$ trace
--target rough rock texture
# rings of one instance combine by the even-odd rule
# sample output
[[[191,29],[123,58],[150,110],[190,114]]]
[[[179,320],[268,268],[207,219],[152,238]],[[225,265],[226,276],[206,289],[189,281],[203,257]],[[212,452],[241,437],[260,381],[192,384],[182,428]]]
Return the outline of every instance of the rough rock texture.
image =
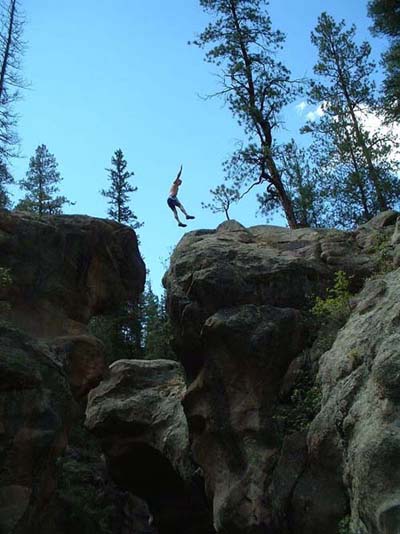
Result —
[[[343,474],[342,489],[349,498],[353,530],[361,534],[376,533],[394,534],[400,532],[400,432],[399,428],[400,370],[400,269],[379,278],[369,281],[357,299],[356,307],[331,349],[322,358],[319,374],[323,397],[321,411],[313,423],[308,438],[314,466],[318,466],[327,478],[337,478],[337,467],[332,462],[333,457],[341,465]]]
[[[66,336],[54,338],[49,344],[54,352],[57,359],[67,372],[67,374],[71,390],[76,400],[85,400],[89,391],[98,385],[108,371],[105,361],[105,351],[103,343],[95,337],[87,335],[77,335],[75,336]]]
[[[102,343],[86,333],[86,325],[92,315],[113,310],[128,299],[136,299],[143,288],[145,273],[144,265],[139,253],[135,234],[131,229],[110,221],[81,216],[57,216],[40,219],[25,213],[0,211],[0,269],[9,271],[11,283],[0,288],[0,299],[2,306],[0,312],[0,534],[43,534],[55,532],[54,527],[43,527],[47,522],[46,515],[53,505],[57,489],[56,470],[70,439],[70,433],[77,425],[88,391],[99,383],[105,372]],[[59,507],[56,516],[66,512]],[[1,313],[5,309],[10,310],[5,314]]]
[[[340,269],[353,276],[353,286],[360,285],[362,279],[373,271],[377,261],[363,248],[365,239],[360,239],[361,232],[350,233],[333,230],[300,229],[294,230],[271,226],[257,226],[246,229],[234,220],[222,224],[215,230],[190,232],[184,236],[177,246],[171,258],[171,265],[164,282],[167,288],[169,312],[175,329],[176,349],[189,373],[194,376],[202,365],[203,350],[200,335],[204,322],[214,313],[222,308],[247,304],[264,305],[302,309],[309,306],[311,297],[322,293],[332,282],[333,273]]]
[[[26,213],[0,211],[0,249],[1,267],[10,269],[13,284],[1,290],[0,296],[12,304],[12,317],[18,326],[36,337],[47,337],[85,333],[85,326],[92,316],[110,311],[126,300],[136,298],[143,289],[145,268],[139,253],[135,233],[127,227],[112,221],[83,216],[68,215],[48,217],[41,219]]]
[[[297,310],[267,306],[244,305],[237,308],[224,309],[211,316],[204,325],[203,334],[204,349],[207,356],[203,368],[188,390],[184,403],[191,433],[193,455],[205,474],[207,496],[213,501],[214,523],[217,531],[235,532],[237,528],[245,523],[251,528],[270,524],[270,511],[266,505],[264,487],[267,474],[272,470],[277,460],[279,446],[272,419],[272,405],[290,360],[304,347],[305,338],[301,315]]]
[[[54,468],[56,458],[61,455],[67,443],[69,429],[72,422],[73,401],[65,372],[53,357],[47,346],[36,342],[17,330],[0,325],[0,532],[22,534],[33,532],[31,528],[36,515],[45,507],[56,487]]]
[[[225,222],[215,230],[190,232],[183,237],[172,255],[170,268],[164,279],[174,334],[175,348],[191,382],[183,402],[190,429],[193,456],[203,472],[207,495],[212,503],[215,528],[218,532],[252,534],[264,533],[337,534],[340,520],[345,518],[351,506],[354,524],[359,528],[357,514],[380,516],[360,533],[399,532],[393,526],[391,530],[376,530],[378,521],[395,524],[397,515],[394,488],[396,482],[384,484],[385,476],[375,457],[381,483],[389,487],[384,498],[380,495],[374,509],[361,493],[360,483],[371,490],[376,481],[366,482],[368,461],[361,446],[348,452],[355,458],[350,469],[342,438],[337,428],[339,412],[345,414],[355,394],[346,397],[346,387],[353,391],[358,388],[343,381],[342,397],[334,402],[336,413],[329,407],[328,398],[342,379],[343,369],[335,375],[326,362],[347,361],[347,373],[355,366],[343,355],[352,351],[351,339],[347,338],[340,358],[336,355],[326,356],[320,373],[324,407],[307,436],[307,425],[298,424],[298,431],[280,437],[276,411],[281,398],[294,389],[298,375],[307,375],[306,360],[302,352],[314,335],[306,320],[306,312],[317,295],[324,296],[327,288],[332,286],[334,273],[341,270],[351,277],[353,291],[360,291],[367,276],[393,265],[394,245],[390,242],[398,213],[385,212],[354,232],[302,229],[296,230],[267,226],[245,228],[234,221]],[[371,394],[359,427],[354,422],[350,432],[365,432],[379,402],[375,389]],[[350,476],[358,477],[358,489],[352,497],[361,501],[355,507],[349,500]],[[311,395],[305,399],[318,407],[319,396],[310,385]],[[375,321],[375,335],[385,330],[372,312],[369,321]],[[356,383],[362,368],[356,368],[350,379]],[[397,431],[390,450],[398,453],[393,444],[398,438]],[[393,378],[392,392],[398,386],[397,378]],[[392,431],[384,422],[379,428],[381,439],[383,426]]]
[[[181,402],[186,389],[183,371],[179,363],[168,360],[121,360],[111,364],[109,377],[90,393],[86,414],[86,427],[100,439],[112,477],[122,487],[128,489],[148,502],[156,526],[161,534],[197,533],[206,534],[213,530],[208,523],[208,514],[204,512],[205,505],[200,488],[196,488],[194,470],[189,458],[189,434]]]

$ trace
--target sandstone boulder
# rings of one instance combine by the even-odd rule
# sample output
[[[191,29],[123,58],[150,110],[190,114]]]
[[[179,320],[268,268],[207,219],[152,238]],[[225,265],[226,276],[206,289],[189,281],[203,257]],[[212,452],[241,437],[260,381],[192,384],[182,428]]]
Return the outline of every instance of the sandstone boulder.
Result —
[[[105,361],[105,349],[103,343],[98,339],[92,336],[86,335],[79,335],[75,336],[65,336],[52,339],[49,344],[54,352],[54,356],[66,371],[73,396],[77,401],[85,400],[89,391],[98,385],[108,371]]]
[[[326,394],[323,401],[326,405],[312,425],[311,434],[307,437],[308,417],[314,417],[320,402],[318,388],[308,384],[310,394],[299,408],[291,401],[292,410],[309,410],[283,439],[277,421],[281,414],[278,410],[284,396],[295,399],[299,376],[314,376],[320,355],[329,348],[319,341],[313,357],[306,355],[315,333],[306,318],[316,296],[325,296],[337,271],[344,271],[350,278],[352,291],[359,291],[367,278],[375,272],[392,268],[392,251],[388,252],[398,213],[389,210],[358,229],[351,232],[326,229],[289,229],[263,225],[247,228],[234,221],[225,222],[216,229],[190,232],[181,239],[171,258],[171,265],[164,279],[176,351],[188,375],[189,387],[183,401],[188,420],[194,460],[201,466],[207,495],[212,503],[215,527],[218,532],[248,534],[269,532],[276,534],[336,534],[341,520],[345,520],[350,506],[345,473],[348,469],[343,447],[343,437],[337,429],[340,410],[345,411],[352,403],[353,393],[344,393],[359,387],[362,372],[357,357],[349,360],[332,356],[329,371],[325,373],[321,367],[321,387],[334,389],[347,374],[354,372],[334,413]],[[371,310],[384,293],[380,282],[376,282],[369,297],[351,305]],[[395,524],[396,504],[385,516],[386,524]],[[398,383],[394,377],[391,384],[386,378],[385,389],[393,396]],[[352,353],[352,342],[347,338],[342,353]],[[389,497],[375,509],[390,509]],[[369,533],[375,532],[377,521],[370,520]],[[370,336],[381,328],[378,317]]]
[[[113,479],[122,487],[145,499],[149,504],[157,528],[160,534],[208,533],[213,531],[200,488],[196,488],[195,471],[190,459],[188,428],[181,402],[186,389],[183,371],[179,363],[169,360],[120,360],[110,365],[110,376],[89,394],[86,416],[86,426],[100,440]]]
[[[36,337],[50,337],[70,334],[85,333],[85,326],[92,316],[110,311],[128,299],[135,299],[144,288],[145,268],[139,252],[135,233],[127,227],[112,221],[77,215],[59,215],[40,219],[29,213],[0,211],[0,247],[1,267],[9,269],[12,281],[10,286],[1,290],[1,297],[9,301],[12,308],[12,318],[18,326]]]
[[[339,470],[326,457],[335,458],[341,467],[343,491],[347,494],[350,504],[352,529],[361,534],[371,533],[394,534],[400,531],[400,501],[398,495],[400,484],[400,432],[398,424],[398,413],[400,397],[400,336],[399,332],[400,316],[400,271],[396,270],[380,278],[368,282],[357,299],[357,305],[344,329],[340,333],[331,350],[324,355],[321,364],[319,375],[323,396],[322,410],[312,425],[309,436],[309,448],[315,465],[319,465],[326,478]]]
[[[331,285],[334,271],[342,270],[352,277],[354,287],[360,287],[364,278],[373,272],[376,265],[376,257],[364,251],[357,241],[358,232],[346,232],[322,229],[290,229],[265,225],[245,228],[235,221],[229,221],[220,225],[216,230],[196,231],[186,234],[178,244],[171,258],[170,268],[164,278],[164,284],[167,289],[168,307],[175,333],[175,348],[189,375],[195,375],[201,367],[202,353],[200,334],[206,319],[221,308],[246,304],[265,305],[303,309],[308,307],[315,295],[323,295],[327,287]]]
[[[82,216],[53,216],[40,219],[30,214],[0,210],[0,274],[9,273],[8,282],[0,288],[0,532],[10,534],[44,534],[54,532],[51,514],[63,524],[66,512],[57,505],[58,466],[68,448],[72,429],[79,432],[80,419],[88,391],[99,383],[106,373],[102,343],[86,333],[86,324],[93,315],[112,311],[129,300],[136,300],[144,286],[145,268],[138,250],[136,235],[131,229],[114,222]],[[88,490],[96,496],[95,480]],[[82,513],[82,524],[89,518]]]
[[[267,306],[244,305],[237,308],[227,308],[219,311],[206,321],[202,337],[206,357],[202,369],[190,386],[184,400],[184,406],[190,429],[194,459],[202,467],[207,495],[213,503],[214,524],[218,532],[262,532],[271,527],[271,510],[266,501],[265,487],[279,455],[279,440],[274,427],[272,407],[278,393],[282,378],[291,360],[303,348],[306,338],[301,313],[297,310]]]
[[[69,429],[73,419],[74,402],[71,395],[67,377],[63,369],[57,362],[47,346],[36,342],[26,335],[15,329],[0,325],[0,496],[0,531],[9,534],[21,534],[34,531],[33,526],[55,489],[56,483],[54,474],[55,460],[63,451],[67,443]]]

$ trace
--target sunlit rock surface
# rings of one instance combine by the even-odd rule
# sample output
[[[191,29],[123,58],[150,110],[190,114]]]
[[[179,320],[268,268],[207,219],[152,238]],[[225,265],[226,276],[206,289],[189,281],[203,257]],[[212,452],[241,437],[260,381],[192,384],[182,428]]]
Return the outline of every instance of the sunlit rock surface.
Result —
[[[206,493],[213,507],[213,520],[217,532],[249,534],[273,533],[336,534],[352,515],[352,521],[362,533],[398,532],[396,492],[397,482],[396,445],[400,433],[387,418],[382,423],[384,408],[395,418],[396,409],[387,399],[381,400],[379,390],[372,377],[360,377],[362,367],[354,349],[354,334],[346,335],[347,327],[339,331],[334,347],[321,360],[317,390],[322,390],[322,411],[309,426],[299,422],[297,430],[281,436],[279,432],[279,404],[284,396],[296,397],[296,376],[306,375],[308,367],[318,370],[319,361],[305,356],[315,334],[306,314],[317,295],[324,296],[327,288],[332,287],[335,271],[344,271],[350,279],[352,292],[360,291],[366,279],[383,268],[393,269],[396,211],[382,214],[353,232],[323,229],[288,229],[270,226],[245,228],[235,221],[225,222],[216,229],[190,232],[181,239],[172,256],[169,270],[164,278],[174,335],[174,345],[190,381],[183,402],[189,425],[193,456],[203,472]],[[371,311],[363,327],[359,324],[357,333],[369,348],[386,339],[387,328],[381,321],[381,315]],[[346,421],[355,444],[347,445],[339,427],[350,409],[357,414],[357,422]],[[392,381],[381,378],[387,391],[395,391],[400,387],[397,375],[388,373]],[[383,440],[388,431],[394,433],[388,450],[375,441]],[[373,298],[381,298],[380,282],[371,282]],[[371,481],[366,480],[372,458],[376,466]],[[361,295],[358,307],[369,309],[372,305]],[[310,399],[318,407],[320,401],[312,385]],[[388,257],[382,255],[382,242],[391,246]],[[364,400],[352,406],[360,387]],[[387,475],[395,465],[395,474]]]

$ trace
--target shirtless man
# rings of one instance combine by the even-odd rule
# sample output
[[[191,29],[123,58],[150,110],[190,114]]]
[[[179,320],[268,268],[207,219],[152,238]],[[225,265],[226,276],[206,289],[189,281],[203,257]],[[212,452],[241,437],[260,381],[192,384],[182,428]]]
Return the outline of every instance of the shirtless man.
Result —
[[[181,222],[179,219],[177,211],[177,207],[181,210],[186,217],[187,220],[196,218],[194,216],[188,215],[183,206],[180,202],[177,197],[179,187],[183,183],[180,177],[182,172],[182,164],[176,178],[172,184],[167,201],[168,205],[174,213],[174,216],[178,223],[179,227],[186,227],[187,225]]]

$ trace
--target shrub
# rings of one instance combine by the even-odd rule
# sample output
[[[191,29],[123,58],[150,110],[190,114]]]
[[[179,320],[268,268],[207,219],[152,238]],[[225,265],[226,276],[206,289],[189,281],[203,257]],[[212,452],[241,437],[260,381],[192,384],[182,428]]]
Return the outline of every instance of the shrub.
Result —
[[[314,316],[323,321],[332,319],[337,320],[346,320],[350,312],[350,307],[349,302],[351,295],[349,288],[351,279],[342,271],[337,271],[334,276],[334,284],[332,288],[328,289],[326,298],[316,297],[312,312]]]
[[[2,267],[0,267],[0,294],[1,296],[1,290],[9,287],[12,283],[12,278],[10,273],[10,269]],[[10,304],[0,296],[0,319],[5,320],[7,319],[7,315],[10,310]]]

